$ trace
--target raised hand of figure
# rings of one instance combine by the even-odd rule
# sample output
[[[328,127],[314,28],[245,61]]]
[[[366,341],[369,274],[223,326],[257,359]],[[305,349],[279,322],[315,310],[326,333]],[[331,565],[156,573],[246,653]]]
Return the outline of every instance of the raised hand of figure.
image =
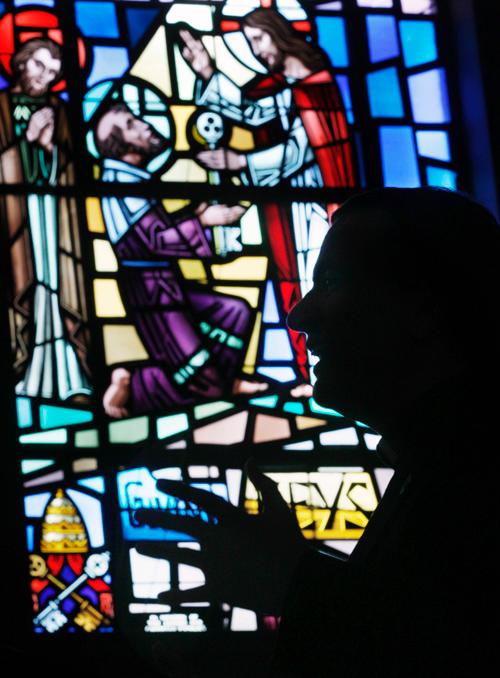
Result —
[[[201,224],[205,226],[226,225],[234,223],[242,216],[246,209],[239,205],[233,205],[229,206],[224,204],[207,205],[207,203],[203,203],[197,208],[196,212]]]
[[[220,148],[219,149],[202,151],[196,155],[198,160],[209,169],[237,171],[243,169],[247,164],[246,156],[244,154],[240,154],[228,149]]]
[[[27,140],[31,143],[37,143],[47,151],[51,151],[53,147],[53,138],[55,126],[54,113],[53,109],[49,107],[44,107],[33,113],[29,120],[26,135]]]
[[[180,29],[179,35],[184,44],[182,51],[182,55],[196,73],[205,80],[209,80],[214,73],[211,57],[200,39],[196,38],[186,29]]]
[[[201,550],[179,548],[166,542],[142,542],[136,546],[139,552],[149,556],[187,564],[203,569],[207,581],[203,586],[183,591],[166,591],[159,594],[159,600],[170,605],[210,600],[254,610],[258,612],[277,615],[281,613],[283,601],[295,568],[300,558],[309,548],[289,507],[281,496],[275,483],[257,469],[252,459],[246,463],[246,472],[261,496],[261,509],[259,515],[250,515],[214,494],[177,481],[159,480],[157,486],[161,491],[194,505],[218,521],[206,523],[199,517],[176,516],[167,511],[148,509],[137,510],[134,517],[140,523],[186,533],[201,543]]]

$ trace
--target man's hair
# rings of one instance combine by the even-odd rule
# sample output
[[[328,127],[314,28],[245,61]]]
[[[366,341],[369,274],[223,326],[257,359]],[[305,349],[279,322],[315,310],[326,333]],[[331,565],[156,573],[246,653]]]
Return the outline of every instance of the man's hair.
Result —
[[[53,59],[58,59],[61,63],[61,67],[57,76],[56,79],[61,76],[62,70],[62,54],[60,46],[53,41],[47,38],[38,38],[26,42],[21,47],[13,56],[11,62],[11,66],[14,77],[16,81],[20,78],[25,68],[27,62],[38,49],[47,49]]]
[[[488,357],[500,365],[500,228],[493,214],[467,195],[445,189],[427,187],[411,189],[386,188],[369,191],[350,198],[333,215],[332,228],[341,228],[345,217],[355,212],[359,218],[349,220],[349,228],[358,224],[373,228],[371,238],[363,228],[363,235],[370,241],[365,265],[371,277],[398,288],[403,292],[426,291],[432,295],[450,332],[451,339],[464,347],[471,358]]]
[[[128,106],[124,103],[116,103],[102,110],[95,121],[94,132],[95,143],[101,157],[106,158],[121,159],[129,152],[136,149],[125,141],[123,135],[123,131],[120,127],[113,125],[111,131],[107,137],[103,138],[99,138],[97,132],[100,123],[105,116],[110,113],[127,112],[131,112]]]
[[[242,20],[242,27],[258,28],[270,35],[275,45],[285,56],[290,55],[297,56],[306,67],[315,72],[329,67],[329,60],[320,48],[307,42],[303,36],[293,29],[289,21],[284,18],[279,12],[269,9],[260,8],[244,16]]]

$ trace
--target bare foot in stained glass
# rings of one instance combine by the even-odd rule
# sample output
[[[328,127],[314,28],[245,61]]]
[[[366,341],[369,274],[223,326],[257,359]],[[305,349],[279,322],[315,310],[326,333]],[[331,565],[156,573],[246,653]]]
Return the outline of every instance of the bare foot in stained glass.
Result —
[[[263,382],[256,382],[240,379],[235,379],[233,383],[232,393],[235,395],[242,394],[252,394],[260,392],[267,390],[269,385]]]
[[[105,411],[110,417],[117,418],[127,417],[129,413],[125,406],[129,400],[130,394],[130,372],[123,368],[116,368],[112,373],[111,378],[111,382],[106,391],[103,398],[103,406]]]
[[[309,384],[303,383],[305,384],[300,384],[292,389],[289,394],[294,398],[311,397],[313,393],[313,387]]]

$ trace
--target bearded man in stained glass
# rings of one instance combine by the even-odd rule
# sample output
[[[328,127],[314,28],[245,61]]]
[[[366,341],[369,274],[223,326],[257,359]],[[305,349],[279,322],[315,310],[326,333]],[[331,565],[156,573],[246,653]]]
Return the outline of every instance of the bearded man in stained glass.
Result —
[[[240,299],[210,292],[203,285],[185,290],[177,263],[177,258],[211,258],[213,253],[205,228],[217,225],[234,223],[244,212],[239,205],[230,206],[201,204],[194,212],[183,212],[174,216],[167,213],[161,202],[151,198],[103,197],[101,204],[107,232],[119,262],[119,283],[123,301],[152,360],[147,365],[129,368],[119,367],[114,370],[103,400],[104,409],[112,417],[120,418],[132,413],[149,412],[190,403],[201,398],[217,398],[229,388],[236,392],[260,391],[265,385],[238,379],[237,374],[243,358],[244,340],[250,326],[251,314],[247,303]],[[148,123],[133,114],[126,104],[118,103],[103,111],[95,122],[95,142],[103,161],[102,180],[132,183],[148,181],[152,176],[147,168],[150,161],[165,150],[166,140]]]
[[[197,157],[202,164],[211,169],[239,173],[243,184],[260,186],[287,185],[294,187],[351,187],[355,185],[352,150],[343,102],[327,57],[320,48],[306,41],[279,12],[271,9],[257,9],[243,17],[240,23],[244,35],[254,55],[268,70],[268,75],[254,79],[243,92],[226,74],[218,72],[203,42],[186,29],[180,31],[184,57],[198,76],[197,102],[253,128],[257,149],[247,154],[222,148],[200,152]],[[291,215],[277,205],[266,206],[266,220],[270,244],[281,281],[280,285],[284,310],[288,313],[293,306],[311,287],[313,270],[322,240],[328,229],[328,216],[324,207],[316,203],[291,203]],[[302,338],[292,333],[292,338],[303,375],[307,375],[304,343]]]
[[[17,344],[16,367],[24,374],[16,387],[17,393],[33,397],[57,398],[62,400],[91,393],[88,382],[80,363],[85,349],[81,337],[77,340],[80,330],[79,295],[74,266],[68,259],[76,239],[74,206],[49,194],[30,193],[25,197],[6,197],[1,206],[11,239],[15,287],[13,308]],[[0,183],[27,183],[40,188],[71,184],[74,180],[71,159],[71,141],[64,105],[60,98],[48,91],[62,75],[62,61],[60,47],[50,39],[34,39],[25,43],[12,58],[14,83],[10,91],[0,93]],[[68,276],[76,278],[67,286],[73,290],[66,300],[64,314],[61,307],[60,261],[64,258]],[[64,243],[60,242],[63,229]],[[74,344],[69,340],[68,335],[73,337]],[[62,245],[66,255],[59,250]]]

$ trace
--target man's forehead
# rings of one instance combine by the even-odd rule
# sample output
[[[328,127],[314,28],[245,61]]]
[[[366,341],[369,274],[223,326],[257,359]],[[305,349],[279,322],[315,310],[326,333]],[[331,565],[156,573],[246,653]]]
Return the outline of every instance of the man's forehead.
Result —
[[[324,240],[315,270],[315,277],[323,277],[332,272],[361,272],[374,257],[374,253],[382,244],[387,235],[388,215],[382,211],[353,209],[339,211],[338,215],[334,216],[333,223]]]
[[[33,58],[42,61],[46,64],[55,69],[59,69],[61,65],[61,60],[52,56],[49,50],[45,47],[41,47],[35,50],[33,54]]]

